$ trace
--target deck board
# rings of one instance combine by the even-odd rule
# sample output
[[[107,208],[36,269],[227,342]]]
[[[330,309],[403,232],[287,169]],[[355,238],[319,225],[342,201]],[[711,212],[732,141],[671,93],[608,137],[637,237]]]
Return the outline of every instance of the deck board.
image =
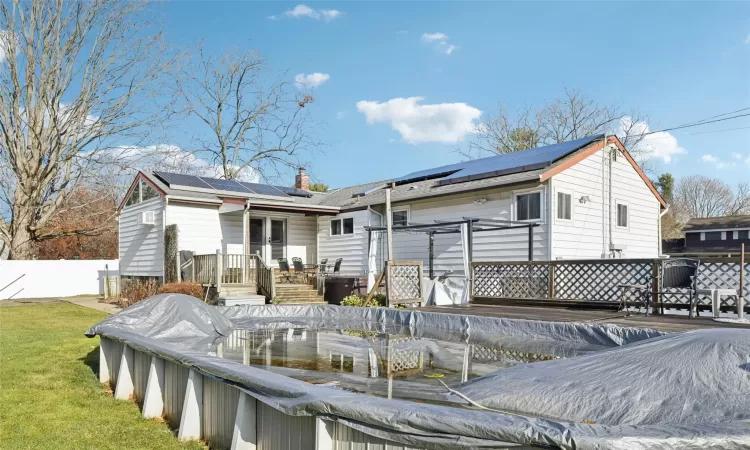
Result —
[[[603,323],[624,326],[656,329],[662,331],[677,332],[711,328],[742,328],[750,330],[750,324],[736,324],[713,321],[710,317],[702,317],[691,319],[686,317],[665,315],[645,316],[641,314],[632,314],[627,317],[625,313],[613,311],[593,310],[562,308],[521,306],[470,305],[466,306],[426,306],[414,309],[421,311],[518,319],[568,322]]]

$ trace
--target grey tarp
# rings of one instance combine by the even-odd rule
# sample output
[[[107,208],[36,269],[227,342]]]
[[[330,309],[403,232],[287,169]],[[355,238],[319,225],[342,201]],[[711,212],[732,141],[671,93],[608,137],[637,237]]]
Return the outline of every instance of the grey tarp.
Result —
[[[574,449],[590,448],[729,449],[750,448],[750,331],[706,331],[667,335],[651,330],[588,324],[574,324],[488,318],[396,310],[322,306],[254,306],[215,308],[188,296],[168,294],[155,296],[102,321],[88,330],[87,336],[101,335],[130,344],[133,348],[193,367],[206,374],[227,380],[267,404],[291,415],[318,414],[379,437],[411,445],[432,448],[494,448],[518,445]],[[385,323],[408,328],[417,334],[435,330],[467,337],[502,335],[525,339],[542,338],[614,347],[608,350],[567,359],[535,363],[501,370],[455,388],[486,407],[517,411],[520,415],[380,398],[308,383],[220,358],[211,353],[216,341],[236,329],[272,319],[297,324],[315,323],[335,328],[343,321],[369,327]]]

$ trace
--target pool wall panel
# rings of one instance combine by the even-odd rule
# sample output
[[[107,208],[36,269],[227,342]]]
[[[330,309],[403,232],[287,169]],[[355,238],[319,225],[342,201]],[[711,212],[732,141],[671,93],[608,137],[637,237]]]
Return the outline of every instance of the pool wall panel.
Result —
[[[189,372],[188,368],[179,364],[165,360],[164,399],[164,411],[165,419],[175,428],[179,427],[182,411]]]
[[[203,412],[202,423],[204,440],[210,444],[211,448],[226,449],[231,448],[234,427],[239,397],[239,389],[208,376],[203,377]]]
[[[401,444],[385,440],[371,436],[340,423],[335,423],[333,431],[333,450],[420,450],[415,447],[411,447]]]
[[[138,351],[134,351],[134,393],[137,404],[142,404],[145,396],[151,360],[151,355]]]
[[[263,403],[258,402],[257,443],[257,450],[316,450],[316,434],[315,417],[309,416],[293,416],[287,415]]]

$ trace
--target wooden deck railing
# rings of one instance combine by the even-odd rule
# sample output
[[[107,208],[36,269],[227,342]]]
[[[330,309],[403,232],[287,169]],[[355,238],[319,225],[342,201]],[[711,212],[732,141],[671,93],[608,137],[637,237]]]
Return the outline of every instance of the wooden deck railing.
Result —
[[[213,254],[194,255],[195,281],[202,284],[215,286],[219,292],[222,285],[248,285],[255,284],[263,295],[270,299],[274,299],[275,291],[274,269],[268,267],[257,254],[227,254],[218,252]]]
[[[473,300],[486,301],[500,300],[509,301],[535,300],[587,302],[615,305],[619,304],[621,292],[620,285],[629,284],[645,285],[650,287],[654,308],[660,307],[684,309],[689,306],[690,299],[687,291],[677,289],[659,292],[662,259],[601,259],[595,260],[517,261],[513,262],[472,262],[473,271],[471,295]],[[739,258],[713,257],[701,259],[696,282],[699,289],[739,288],[740,274],[743,269],[747,279],[750,275],[750,264],[740,267]],[[733,312],[736,308],[734,297],[722,298],[721,311]],[[699,294],[697,307],[701,310],[711,310],[711,298]],[[745,311],[750,312],[750,293],[746,288],[743,293]],[[625,292],[625,301],[636,304],[635,292]]]

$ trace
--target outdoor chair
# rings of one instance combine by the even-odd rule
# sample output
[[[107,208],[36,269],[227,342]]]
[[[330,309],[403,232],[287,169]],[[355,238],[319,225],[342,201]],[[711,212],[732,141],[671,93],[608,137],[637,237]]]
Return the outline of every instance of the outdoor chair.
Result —
[[[689,317],[692,318],[694,309],[698,314],[697,305],[697,290],[696,286],[697,274],[700,262],[699,260],[685,259],[666,259],[661,264],[658,290],[657,292],[661,294],[670,289],[687,289],[689,297]],[[631,291],[635,291],[639,296],[641,305],[645,308],[645,315],[648,316],[651,303],[651,286],[638,284],[620,284],[620,306],[629,314],[629,305],[625,296],[626,292]],[[663,315],[663,302],[661,302],[661,312]]]
[[[340,273],[340,269],[343,259],[344,258],[337,258],[334,264],[333,271],[333,275],[335,276],[339,274]]]
[[[320,263],[318,267],[318,273],[323,276],[325,276],[326,275],[327,265],[328,258],[324,258],[320,260]]]
[[[281,275],[283,278],[282,283],[284,279],[288,283],[293,283],[293,279],[295,276],[291,271],[287,258],[278,258],[277,261],[278,261],[279,269]]]
[[[298,280],[300,274],[304,277],[306,283],[307,279],[307,274],[305,270],[305,266],[303,263],[301,258],[297,257],[293,257],[292,260],[294,271],[295,276]]]

